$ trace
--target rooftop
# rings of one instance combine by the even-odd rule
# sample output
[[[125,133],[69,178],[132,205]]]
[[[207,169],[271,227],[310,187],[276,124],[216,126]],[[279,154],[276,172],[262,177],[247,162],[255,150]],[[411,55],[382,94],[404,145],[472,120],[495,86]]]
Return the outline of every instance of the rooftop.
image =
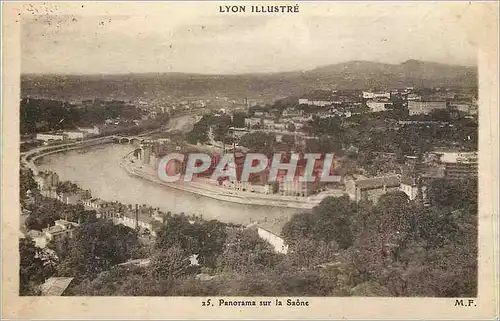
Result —
[[[73,279],[72,277],[50,277],[41,287],[41,291],[43,296],[61,296],[70,284]]]

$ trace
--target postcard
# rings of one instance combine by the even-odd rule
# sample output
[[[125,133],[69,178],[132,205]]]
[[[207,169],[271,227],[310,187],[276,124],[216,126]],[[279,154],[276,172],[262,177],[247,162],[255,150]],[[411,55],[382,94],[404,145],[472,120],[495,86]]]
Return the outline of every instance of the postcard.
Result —
[[[491,320],[499,317],[498,240],[498,2],[368,2],[307,1],[69,2],[4,2],[2,22],[2,269],[3,318],[11,319],[416,319]]]

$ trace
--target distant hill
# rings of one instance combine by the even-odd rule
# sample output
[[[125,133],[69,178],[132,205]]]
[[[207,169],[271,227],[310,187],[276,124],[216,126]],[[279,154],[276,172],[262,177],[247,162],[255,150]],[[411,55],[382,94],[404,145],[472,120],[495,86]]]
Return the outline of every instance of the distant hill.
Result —
[[[144,96],[173,97],[199,96],[249,97],[267,99],[283,96],[296,95],[316,89],[355,89],[415,87],[477,87],[477,71],[475,67],[456,66],[416,60],[409,60],[400,64],[388,64],[365,61],[353,61],[325,66],[306,71],[263,74],[219,75],[185,74],[177,73],[101,75],[21,75],[21,95],[41,96],[59,99],[86,99],[95,98],[129,100]]]

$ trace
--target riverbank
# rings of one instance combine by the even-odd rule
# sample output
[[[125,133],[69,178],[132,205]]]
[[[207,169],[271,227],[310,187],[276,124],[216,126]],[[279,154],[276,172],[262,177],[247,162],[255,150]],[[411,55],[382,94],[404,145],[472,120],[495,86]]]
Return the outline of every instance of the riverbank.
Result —
[[[324,197],[329,196],[340,196],[338,195],[320,195],[309,197],[298,197],[275,195],[258,194],[249,192],[234,191],[200,182],[180,182],[170,183],[162,181],[157,177],[156,172],[152,167],[139,166],[131,162],[128,154],[119,162],[119,166],[125,170],[131,175],[136,176],[167,187],[226,202],[248,205],[266,206],[295,209],[310,210],[319,204]]]
[[[249,193],[250,192],[232,191],[219,187],[197,182],[184,182],[168,183],[160,180],[153,169],[146,170],[132,164],[129,159],[130,152],[120,160],[119,166],[125,170],[128,174],[171,188],[200,196],[206,197],[225,202],[229,202],[237,204],[308,210],[319,204],[322,198],[330,195],[307,197],[303,198],[287,196],[270,195]],[[34,149],[22,154],[21,161],[36,174],[38,173],[37,161],[48,155],[86,148],[112,143],[111,137],[101,137],[93,139],[54,146],[46,146]]]

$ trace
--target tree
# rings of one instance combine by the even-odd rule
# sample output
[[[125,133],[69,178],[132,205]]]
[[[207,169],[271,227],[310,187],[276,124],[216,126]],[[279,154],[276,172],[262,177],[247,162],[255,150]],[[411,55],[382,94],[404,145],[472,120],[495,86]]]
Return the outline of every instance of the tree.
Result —
[[[338,244],[334,241],[327,242],[322,240],[315,240],[311,238],[306,238],[295,241],[289,248],[289,253],[286,258],[287,262],[293,266],[298,267],[314,268],[323,263],[331,263],[336,261],[339,250]]]
[[[257,271],[273,267],[280,261],[280,256],[276,253],[275,253],[270,244],[260,238],[255,230],[244,230],[242,231],[235,231],[228,237],[226,245],[223,252],[217,259],[217,268],[219,271],[248,273],[253,271]]]
[[[213,267],[217,256],[222,252],[226,237],[226,225],[215,220],[209,221],[204,221],[190,222],[185,216],[177,215],[171,217],[165,224],[158,229],[155,248],[164,251],[171,247],[178,247],[190,255],[194,254],[198,254],[198,258],[201,264],[208,267]]]
[[[254,152],[263,153],[269,155],[274,151],[274,147],[276,140],[276,138],[274,134],[262,132],[252,132],[254,133],[249,133],[242,136],[239,144],[246,147]]]
[[[43,259],[44,256],[41,249],[37,248],[31,239],[26,238],[19,240],[20,268],[20,295],[38,295],[39,293],[37,286],[44,282],[45,279],[53,273],[52,266],[51,264],[47,264]]]
[[[450,179],[445,178],[443,179],[438,179],[433,181],[430,186],[428,192],[431,203],[439,207],[465,208],[476,209],[477,211],[477,201],[478,197],[477,190],[477,178],[470,178],[466,180]]]
[[[178,247],[172,247],[164,251],[159,251],[152,257],[151,262],[151,272],[153,277],[159,279],[173,279],[177,278],[186,273],[186,271],[190,264],[189,257],[186,252],[182,249]]]
[[[287,243],[291,245],[306,238],[315,240],[328,242],[335,241],[340,248],[344,249],[348,247],[352,244],[353,238],[351,227],[351,219],[355,214],[357,210],[356,204],[350,201],[346,195],[341,197],[327,197],[317,206],[313,210],[312,214],[306,213],[294,215],[290,221],[286,223],[282,230],[283,237]]]
[[[36,181],[34,180],[34,176],[32,170],[28,168],[29,169],[20,169],[19,175],[20,179],[20,199],[22,200],[26,195],[27,191],[37,191],[38,187]]]
[[[189,220],[185,216],[179,215],[174,215],[162,226],[161,226],[157,232],[157,236],[155,244],[155,248],[161,250],[165,250],[171,247],[178,247],[186,251],[191,254],[198,253],[200,249],[199,234],[194,224],[190,224]]]
[[[73,222],[83,222],[95,220],[96,211],[86,211],[82,204],[77,205],[65,204],[55,199],[41,197],[37,197],[36,204],[30,207],[31,212],[26,219],[25,224],[28,229],[42,230],[48,226],[52,226],[56,220],[62,219],[66,219]]]
[[[56,191],[59,195],[61,193],[76,194],[80,190],[78,186],[75,184],[68,181],[64,181],[66,182],[60,182],[57,186]]]
[[[94,277],[101,272],[117,264],[124,262],[130,258],[133,252],[139,245],[136,231],[125,226],[121,225],[114,225],[111,221],[97,221],[84,223],[74,232],[74,236],[70,240],[67,255],[63,258],[58,268],[58,275],[63,276],[74,276],[78,281],[88,277]]]
[[[201,244],[198,259],[199,257],[200,264],[206,267],[214,267],[217,258],[222,252],[224,248],[225,243],[227,236],[226,230],[226,226],[222,223],[216,220],[212,220],[207,222],[198,223],[199,227],[199,236]]]
[[[233,114],[232,121],[232,126],[236,128],[244,128],[245,126],[245,122],[246,114],[242,112],[236,112]]]

